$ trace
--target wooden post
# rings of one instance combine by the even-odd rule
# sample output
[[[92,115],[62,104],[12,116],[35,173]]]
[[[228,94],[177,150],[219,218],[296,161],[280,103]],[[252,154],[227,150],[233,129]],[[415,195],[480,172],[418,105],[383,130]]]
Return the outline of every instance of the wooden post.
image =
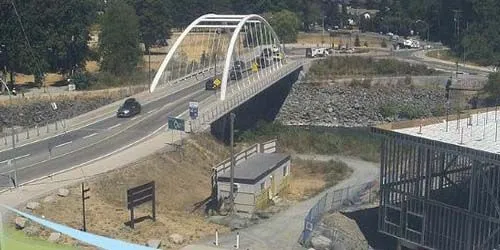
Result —
[[[82,205],[82,211],[83,225],[83,229],[81,229],[85,232],[87,231],[86,224],[86,213],[85,200],[89,199],[91,197],[89,196],[85,196],[86,192],[90,191],[90,188],[85,189],[85,186],[83,182],[81,184]]]

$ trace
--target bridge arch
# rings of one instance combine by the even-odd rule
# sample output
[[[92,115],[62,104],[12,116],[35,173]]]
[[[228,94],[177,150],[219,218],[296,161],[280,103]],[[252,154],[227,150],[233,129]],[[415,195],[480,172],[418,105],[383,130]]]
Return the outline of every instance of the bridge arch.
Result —
[[[275,46],[281,50],[279,39],[272,27],[264,18],[259,15],[254,14],[244,15],[227,15],[205,14],[192,22],[180,35],[170,49],[167,55],[162,62],[153,80],[150,85],[150,93],[154,92],[160,82],[166,73],[167,66],[174,56],[180,46],[188,35],[196,28],[201,28],[208,27],[213,28],[232,29],[231,39],[230,39],[225,56],[226,56],[223,64],[221,89],[220,94],[220,100],[225,100],[230,72],[232,66],[231,63],[235,49],[238,44],[238,39],[241,31],[245,28],[245,24],[252,22],[262,23],[267,31],[266,35],[271,36],[264,39],[270,42],[272,46]],[[261,34],[261,40],[263,40]]]

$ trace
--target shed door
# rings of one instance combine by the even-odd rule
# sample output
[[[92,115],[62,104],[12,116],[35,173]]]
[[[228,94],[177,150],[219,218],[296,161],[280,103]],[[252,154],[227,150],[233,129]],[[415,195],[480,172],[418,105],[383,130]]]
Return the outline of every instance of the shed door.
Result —
[[[270,177],[271,181],[271,185],[270,189],[271,193],[270,194],[270,198],[272,198],[276,195],[276,191],[275,178],[272,174]]]

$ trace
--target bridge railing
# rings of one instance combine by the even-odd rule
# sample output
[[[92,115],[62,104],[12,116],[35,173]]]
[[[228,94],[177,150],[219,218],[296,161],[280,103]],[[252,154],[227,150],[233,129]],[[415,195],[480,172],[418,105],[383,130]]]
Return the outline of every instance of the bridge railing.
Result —
[[[284,64],[282,67],[270,72],[259,79],[254,80],[249,84],[240,88],[240,90],[236,90],[223,101],[216,101],[215,105],[204,110],[201,110],[197,120],[190,120],[191,124],[190,128],[192,132],[195,132],[203,129],[207,125],[223,116],[241,104],[249,100],[254,96],[289,74],[304,64],[304,60],[297,60]],[[235,89],[235,86],[231,87]]]

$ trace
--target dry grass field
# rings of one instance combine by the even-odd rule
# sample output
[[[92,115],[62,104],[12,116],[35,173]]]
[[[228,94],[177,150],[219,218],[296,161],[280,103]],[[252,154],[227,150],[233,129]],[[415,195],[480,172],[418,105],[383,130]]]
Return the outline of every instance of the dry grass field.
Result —
[[[300,32],[298,36],[297,41],[298,44],[326,44],[330,45],[333,43],[336,47],[340,44],[349,44],[350,46],[354,46],[355,38],[355,33],[351,36],[347,35],[335,35],[334,37],[330,37],[329,33],[325,32],[324,36],[320,33],[304,33]],[[364,46],[364,43],[367,42],[369,47],[377,48],[381,48],[382,41],[383,39],[377,37],[364,35],[361,33],[359,34],[360,42],[361,46]],[[386,42],[389,43],[389,41]]]
[[[87,225],[90,232],[143,244],[149,239],[160,239],[170,247],[177,250],[182,246],[167,242],[169,235],[175,233],[181,234],[188,244],[205,237],[211,237],[216,229],[223,233],[229,230],[225,227],[208,223],[204,218],[202,209],[192,212],[194,204],[204,199],[210,195],[210,183],[211,167],[227,158],[229,154],[228,148],[217,142],[209,134],[201,134],[186,140],[184,147],[184,153],[187,157],[182,158],[180,152],[157,152],[121,169],[88,180],[87,185],[90,189],[90,198],[87,202]],[[319,192],[325,188],[348,176],[350,170],[332,162],[328,163],[294,160],[292,171],[292,179],[290,195],[285,198],[293,200],[303,200]],[[129,221],[129,213],[125,206],[127,189],[151,181],[156,181],[157,221],[145,220],[136,224],[136,229],[132,230],[123,223]],[[80,185],[69,187],[71,192],[69,196],[64,198],[56,197],[56,201],[52,204],[42,203],[42,209],[35,210],[35,214],[42,215],[49,219],[77,228],[81,228],[81,206]],[[150,215],[150,204],[145,204],[136,210],[136,218]],[[62,243],[75,245],[77,243],[66,237]],[[238,145],[238,151],[247,146],[242,143]],[[49,232],[44,230],[43,237],[47,237]]]

